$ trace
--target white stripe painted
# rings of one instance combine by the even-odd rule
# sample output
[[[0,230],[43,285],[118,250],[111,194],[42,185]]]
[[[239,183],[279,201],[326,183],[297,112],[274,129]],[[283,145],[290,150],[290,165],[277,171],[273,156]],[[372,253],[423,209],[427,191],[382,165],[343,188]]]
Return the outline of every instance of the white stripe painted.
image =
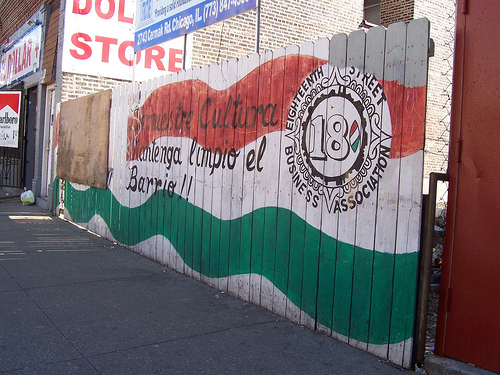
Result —
[[[253,189],[261,189],[263,194],[271,194],[285,188],[285,184],[291,184],[291,175],[283,162],[280,170],[272,168],[273,172],[279,172],[279,179],[272,178],[248,180],[253,175],[244,169],[244,162],[236,163],[235,169],[214,169],[212,174],[210,168],[205,168],[206,178],[202,173],[203,179],[196,177],[205,170],[190,165],[189,174],[194,169],[196,174],[193,180],[190,194],[188,198],[190,202],[203,209],[219,219],[226,220],[234,219],[250,213],[257,209],[266,207],[266,199],[253,199],[251,205],[245,205],[241,206],[241,202],[252,195]],[[128,162],[126,167],[114,171],[111,181],[110,190],[121,205],[132,208],[137,207],[146,201],[154,192],[154,186],[150,184],[148,193],[131,192],[125,188],[131,184],[130,179],[132,167],[137,169],[137,180],[141,175],[162,180],[162,190],[165,185],[165,175],[178,177],[172,180],[167,179],[167,187],[169,181],[174,181],[178,193],[183,183],[186,167],[189,156],[186,151],[190,146],[191,139],[178,137],[174,138],[163,137],[154,142],[160,146],[179,147],[183,151],[181,158],[184,162],[180,165],[172,165],[170,169],[153,169],[155,163],[144,161],[134,161]],[[385,187],[379,194],[379,212],[384,210],[384,205],[390,205],[398,199],[398,185],[400,177],[399,170],[406,170],[421,162],[423,155],[423,150],[409,156],[399,159],[387,159],[388,164],[382,175],[381,181]],[[212,206],[202,206],[203,199],[197,200],[193,193],[205,195],[214,192],[214,184],[220,184],[221,181],[232,181],[230,186],[243,186],[244,189],[231,189],[231,198],[224,201],[224,207],[231,203],[231,208],[219,209],[212,212]],[[328,212],[324,206],[321,214],[323,222],[335,217],[340,217],[346,226],[355,225],[356,221],[356,210],[350,210],[340,213]],[[308,223],[333,238],[337,238],[336,226],[326,225],[321,228],[321,223],[311,214],[312,219]],[[373,194],[372,199],[368,198],[362,204],[357,206],[357,215],[362,218],[373,209],[372,205],[377,196]],[[416,207],[420,205],[416,195],[406,195],[399,198],[401,206]],[[278,207],[290,209],[289,202],[284,195],[280,193],[278,201],[267,200],[271,207]],[[356,239],[357,245],[366,248],[373,248],[373,236],[361,236]],[[268,145],[279,144],[282,136],[282,132],[274,132],[266,135]],[[240,150],[240,160],[244,160],[243,155],[246,150],[256,150],[262,141],[262,137]],[[393,231],[390,227],[383,229],[384,224],[393,225],[390,221],[377,220],[378,232]],[[415,179],[419,177],[408,173],[405,178],[412,187],[416,185]],[[393,248],[383,249],[384,242],[378,242],[378,251],[385,252],[394,252]],[[294,212],[305,221],[305,213],[299,210]],[[397,253],[408,252],[403,247],[397,247]],[[294,195],[296,201],[305,200],[299,195]],[[186,198],[185,194],[188,187],[185,185],[182,197]],[[156,194],[165,194],[168,198],[168,193],[161,190]],[[186,183],[189,183],[191,175],[186,177]],[[82,190],[82,186],[78,185],[78,190]],[[119,194],[124,191],[130,194]],[[154,176],[154,172],[161,173]],[[223,190],[223,185],[218,186]]]

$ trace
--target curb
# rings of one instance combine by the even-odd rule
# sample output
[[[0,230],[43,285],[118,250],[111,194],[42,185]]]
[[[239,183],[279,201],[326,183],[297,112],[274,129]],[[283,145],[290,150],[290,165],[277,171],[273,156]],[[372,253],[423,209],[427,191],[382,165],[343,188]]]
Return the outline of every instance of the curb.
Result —
[[[9,196],[7,197],[0,197],[0,203],[12,203],[19,202],[21,203],[20,199],[17,197],[13,197]]]
[[[445,357],[441,357],[436,355],[430,355],[425,358],[424,364],[424,368],[429,375],[495,375],[496,373],[453,359]]]

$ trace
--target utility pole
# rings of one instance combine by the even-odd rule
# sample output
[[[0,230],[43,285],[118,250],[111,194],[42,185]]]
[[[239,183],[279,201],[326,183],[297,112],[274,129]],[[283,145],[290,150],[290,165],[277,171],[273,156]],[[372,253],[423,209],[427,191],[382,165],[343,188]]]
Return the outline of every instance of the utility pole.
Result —
[[[261,4],[261,0],[257,0],[256,17],[256,27],[255,31],[256,37],[255,49],[256,53],[259,53],[260,37],[260,18]]]

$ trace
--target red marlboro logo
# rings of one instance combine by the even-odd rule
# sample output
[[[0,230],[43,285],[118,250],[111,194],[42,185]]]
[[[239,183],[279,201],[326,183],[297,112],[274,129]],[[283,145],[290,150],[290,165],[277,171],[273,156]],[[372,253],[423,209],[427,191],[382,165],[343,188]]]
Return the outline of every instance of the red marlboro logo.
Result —
[[[20,96],[20,92],[0,92],[0,110],[2,110],[7,106],[8,106],[17,114],[19,114]]]
[[[0,147],[5,147],[18,148],[19,119],[19,115],[21,92],[0,92]]]

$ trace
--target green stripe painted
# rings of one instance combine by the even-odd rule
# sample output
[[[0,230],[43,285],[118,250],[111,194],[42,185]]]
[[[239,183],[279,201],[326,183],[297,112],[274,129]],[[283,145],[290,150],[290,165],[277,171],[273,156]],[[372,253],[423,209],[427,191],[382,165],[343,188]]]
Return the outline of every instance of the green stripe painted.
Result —
[[[75,222],[86,223],[96,214],[105,221],[115,240],[127,246],[133,246],[157,234],[165,236],[171,243],[188,266],[207,277],[218,278],[250,273],[260,274],[270,281],[296,305],[320,324],[354,340],[379,345],[398,343],[412,337],[411,329],[414,317],[415,280],[418,254],[414,253],[394,255],[365,249],[341,242],[317,230],[291,211],[275,207],[266,207],[232,220],[220,220],[178,196],[171,198],[160,192],[152,196],[139,207],[131,208],[120,205],[110,191],[93,188],[82,191],[75,190],[70,183],[65,183],[65,207]],[[394,273],[397,269],[406,276],[394,281]]]
[[[59,205],[59,198],[60,180],[58,179],[54,179],[52,184],[53,188],[52,203],[52,207],[51,212],[54,214],[56,214],[56,210],[58,205]]]

